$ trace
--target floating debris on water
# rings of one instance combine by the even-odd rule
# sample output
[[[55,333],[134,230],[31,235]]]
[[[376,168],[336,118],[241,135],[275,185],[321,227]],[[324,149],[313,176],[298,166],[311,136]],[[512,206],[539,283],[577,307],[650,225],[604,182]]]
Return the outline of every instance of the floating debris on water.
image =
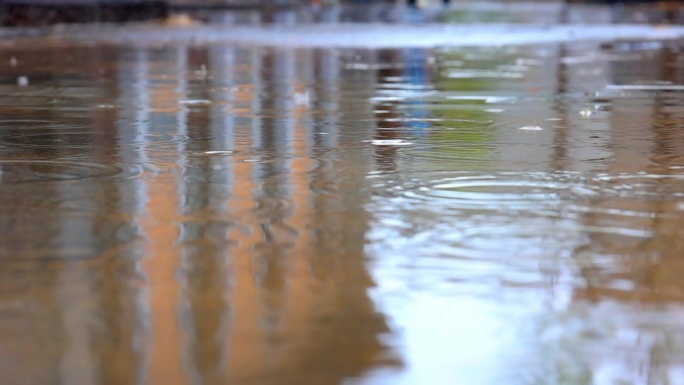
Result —
[[[579,113],[582,117],[586,118],[590,117],[593,113],[593,112],[591,109],[587,108],[583,108]]]
[[[204,153],[208,155],[223,155],[225,156],[234,154],[234,151],[228,150],[216,150],[214,151],[205,151]]]
[[[17,85],[20,86],[28,86],[29,84],[29,80],[27,76],[19,76],[17,79]]]

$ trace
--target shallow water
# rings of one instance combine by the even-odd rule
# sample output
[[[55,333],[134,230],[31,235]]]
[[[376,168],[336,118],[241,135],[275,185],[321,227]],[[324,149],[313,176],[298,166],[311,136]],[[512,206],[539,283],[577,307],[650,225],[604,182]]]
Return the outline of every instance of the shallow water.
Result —
[[[541,44],[418,48],[286,47],[230,42],[164,42],[98,41],[90,44],[60,36],[4,40],[0,58],[0,368],[7,384],[667,384],[684,384],[684,280],[684,46],[681,40],[611,41],[612,37]],[[223,23],[242,18],[227,13]],[[297,18],[284,11],[282,21]],[[336,21],[340,14],[322,14]]]

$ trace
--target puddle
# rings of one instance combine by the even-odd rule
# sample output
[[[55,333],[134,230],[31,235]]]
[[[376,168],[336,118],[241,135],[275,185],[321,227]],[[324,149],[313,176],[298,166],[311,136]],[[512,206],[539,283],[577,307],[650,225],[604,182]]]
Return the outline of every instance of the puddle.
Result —
[[[668,27],[642,24],[665,12],[654,8],[608,7],[454,3],[447,9],[408,10],[386,5],[202,12],[190,9],[171,23],[65,25],[38,29],[0,29],[0,298],[0,371],[12,385],[73,384],[317,384],[681,384],[683,362],[684,266],[684,114],[682,29],[675,21]],[[621,14],[628,24],[609,25]]]

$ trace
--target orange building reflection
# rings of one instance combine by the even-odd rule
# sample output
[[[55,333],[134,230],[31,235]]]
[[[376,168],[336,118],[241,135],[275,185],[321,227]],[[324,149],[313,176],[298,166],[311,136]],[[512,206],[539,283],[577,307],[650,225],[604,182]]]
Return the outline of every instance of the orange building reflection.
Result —
[[[350,141],[329,124],[340,118],[337,106],[344,105],[338,52],[219,47],[122,48],[102,50],[102,62],[94,61],[80,82],[98,79],[106,85],[82,105],[100,105],[81,118],[57,109],[38,114],[50,122],[69,119],[84,133],[75,151],[62,154],[95,163],[116,164],[122,174],[111,178],[42,185],[32,190],[19,183],[3,193],[9,202],[60,196],[65,199],[39,209],[32,218],[3,205],[3,211],[14,219],[14,231],[2,248],[3,285],[31,285],[31,290],[3,290],[2,309],[16,307],[16,321],[6,320],[0,330],[16,335],[0,351],[0,368],[9,370],[14,384],[68,383],[75,384],[337,384],[381,364],[396,365],[377,338],[389,329],[367,296],[373,283],[366,270],[363,247],[369,217],[363,208],[368,195],[359,188],[371,161],[338,157],[334,146]],[[17,235],[16,219],[32,229],[38,217],[47,233],[32,233],[54,246],[24,248],[32,239]],[[30,105],[16,110],[15,115],[36,114]],[[211,155],[210,151],[232,151],[231,156]],[[39,149],[29,148],[26,157],[37,157]],[[55,61],[54,73],[64,69]]]

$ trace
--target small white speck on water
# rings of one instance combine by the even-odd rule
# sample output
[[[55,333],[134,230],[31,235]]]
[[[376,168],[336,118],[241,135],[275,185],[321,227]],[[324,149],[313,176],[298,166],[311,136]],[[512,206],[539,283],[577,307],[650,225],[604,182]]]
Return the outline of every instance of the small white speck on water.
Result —
[[[117,107],[113,104],[99,104],[95,107],[102,109],[112,109]]]
[[[583,108],[579,113],[582,117],[586,118],[590,117],[593,113],[593,112],[591,109],[587,108]]]
[[[495,108],[489,108],[491,109],[487,109],[483,110],[486,112],[493,113],[501,113],[505,111],[503,109]]]
[[[17,65],[17,61],[16,57],[12,56],[10,59],[10,64],[13,68],[14,67]]]
[[[528,125],[530,126],[525,126],[517,128],[520,130],[531,131],[543,131],[544,129],[544,128],[539,126],[533,125]]]
[[[17,79],[17,85],[20,86],[26,86],[29,84],[29,80],[27,76],[19,76]]]
[[[204,153],[208,155],[221,155],[225,156],[234,154],[234,151],[229,150],[225,150],[221,151],[219,150],[215,150],[217,151],[205,151]]]

